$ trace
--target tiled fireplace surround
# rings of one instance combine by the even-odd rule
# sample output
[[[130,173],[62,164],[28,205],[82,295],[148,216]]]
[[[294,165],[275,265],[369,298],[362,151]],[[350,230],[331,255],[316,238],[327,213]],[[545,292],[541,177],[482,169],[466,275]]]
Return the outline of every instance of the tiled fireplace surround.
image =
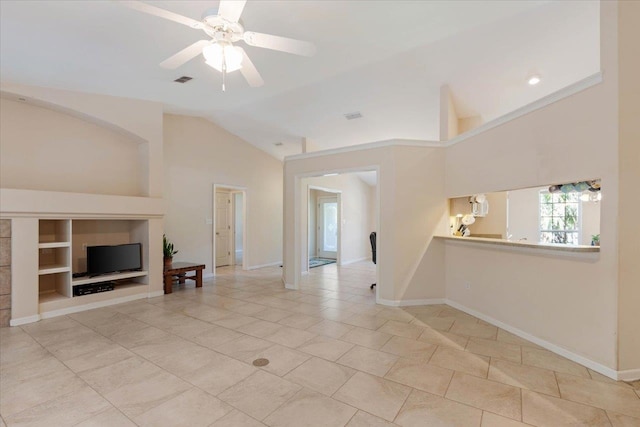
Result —
[[[3,218],[0,222],[0,327],[9,326],[11,314],[11,233],[11,220]]]

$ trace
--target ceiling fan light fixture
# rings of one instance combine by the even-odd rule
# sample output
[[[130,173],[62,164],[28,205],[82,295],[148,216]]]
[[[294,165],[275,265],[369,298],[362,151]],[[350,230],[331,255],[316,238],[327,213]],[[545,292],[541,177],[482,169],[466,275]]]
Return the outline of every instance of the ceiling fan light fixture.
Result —
[[[202,52],[207,64],[213,68],[221,72],[223,71],[223,65],[226,65],[225,72],[229,73],[240,69],[242,66],[243,55],[241,50],[227,42],[215,42],[210,45],[205,47]]]

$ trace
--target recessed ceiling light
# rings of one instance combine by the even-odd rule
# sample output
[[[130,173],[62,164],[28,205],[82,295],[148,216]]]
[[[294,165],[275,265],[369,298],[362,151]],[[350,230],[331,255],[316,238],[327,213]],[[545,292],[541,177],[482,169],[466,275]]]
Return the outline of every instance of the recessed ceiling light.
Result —
[[[325,177],[332,176],[336,176],[339,174],[337,173],[330,173],[322,175]]]
[[[528,84],[532,86],[534,86],[540,83],[541,79],[539,75],[533,75],[528,78]]]

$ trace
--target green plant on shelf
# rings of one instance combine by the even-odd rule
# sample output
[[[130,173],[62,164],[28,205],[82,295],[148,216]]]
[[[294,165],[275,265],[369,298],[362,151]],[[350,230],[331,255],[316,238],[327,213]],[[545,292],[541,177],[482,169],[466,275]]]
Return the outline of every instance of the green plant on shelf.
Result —
[[[166,235],[163,235],[163,250],[164,258],[172,258],[174,254],[178,253],[178,250],[174,250],[174,244],[168,239],[167,239]]]

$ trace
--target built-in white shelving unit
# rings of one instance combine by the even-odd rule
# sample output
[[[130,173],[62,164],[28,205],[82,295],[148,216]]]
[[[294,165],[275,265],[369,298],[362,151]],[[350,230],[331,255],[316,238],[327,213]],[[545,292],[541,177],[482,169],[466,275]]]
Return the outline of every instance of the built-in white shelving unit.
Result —
[[[148,270],[109,274],[93,277],[72,277],[73,273],[86,272],[86,247],[96,245],[110,245],[143,241],[147,231],[147,221],[141,220],[91,219],[39,219],[38,264],[39,290],[39,313],[45,313],[72,309],[77,306],[139,294],[148,294]],[[73,286],[101,283],[102,282],[114,282],[114,291],[78,296],[73,295]],[[142,265],[147,265],[145,260]]]
[[[39,236],[38,249],[38,262],[39,290],[40,298],[48,298],[71,297],[72,291],[70,286],[71,266],[71,221],[68,219],[40,219],[39,223],[38,238]]]

